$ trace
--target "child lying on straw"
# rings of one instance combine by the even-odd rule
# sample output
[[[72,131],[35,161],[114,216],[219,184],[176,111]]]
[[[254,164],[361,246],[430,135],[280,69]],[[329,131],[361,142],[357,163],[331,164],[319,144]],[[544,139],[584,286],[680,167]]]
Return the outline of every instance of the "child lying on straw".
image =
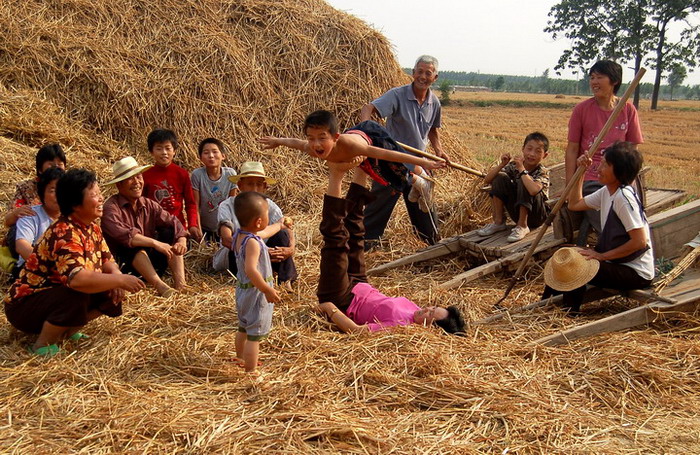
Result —
[[[433,306],[422,308],[404,297],[387,297],[367,283],[364,256],[364,233],[363,212],[365,204],[372,197],[365,187],[366,175],[357,168],[345,199],[341,197],[343,176],[348,169],[354,167],[352,163],[329,163],[329,185],[323,204],[321,230],[324,240],[321,252],[320,277],[317,292],[319,302],[318,310],[326,315],[342,332],[377,331],[400,325],[418,324],[426,326],[435,325],[450,333],[465,332],[465,323],[458,309],[453,306],[446,308]]]
[[[320,110],[307,115],[303,129],[306,140],[291,138],[263,137],[259,141],[265,149],[271,149],[281,145],[300,150],[330,163],[349,163],[358,157],[362,157],[360,168],[375,181],[383,185],[388,185],[398,191],[403,191],[408,184],[409,172],[413,167],[413,174],[421,175],[423,169],[435,169],[445,167],[446,163],[426,159],[414,156],[405,151],[393,140],[382,126],[372,121],[364,121],[341,134],[339,133],[337,119],[330,111]]]

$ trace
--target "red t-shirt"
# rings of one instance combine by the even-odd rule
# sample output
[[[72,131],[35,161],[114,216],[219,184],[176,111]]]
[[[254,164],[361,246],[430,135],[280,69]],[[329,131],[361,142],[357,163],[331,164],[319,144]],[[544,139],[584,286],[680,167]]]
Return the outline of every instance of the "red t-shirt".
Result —
[[[184,169],[173,163],[166,167],[158,166],[154,166],[143,173],[144,185],[143,195],[158,202],[165,210],[178,218],[185,228],[192,226],[198,226],[197,207],[195,203],[191,182],[188,172]],[[183,213],[183,205],[187,216],[187,221]]]
[[[579,155],[588,151],[613,111],[605,111],[600,108],[593,97],[576,105],[569,122],[568,141],[579,144]],[[636,144],[643,144],[643,138],[636,109],[631,103],[627,103],[604,138],[592,159],[593,163],[587,170],[583,180],[598,180],[598,167],[602,159],[601,152],[617,141],[626,141]]]

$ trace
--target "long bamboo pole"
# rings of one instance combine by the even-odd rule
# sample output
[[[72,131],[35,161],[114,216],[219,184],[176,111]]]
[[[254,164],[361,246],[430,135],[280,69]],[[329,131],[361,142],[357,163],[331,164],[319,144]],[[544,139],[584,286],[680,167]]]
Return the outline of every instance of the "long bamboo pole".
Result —
[[[423,157],[431,159],[436,161],[445,162],[446,160],[442,158],[432,154],[428,153],[407,145],[400,142],[397,142],[400,146],[406,150]],[[449,162],[448,161],[447,165],[454,168],[471,174],[477,176],[484,178],[486,174],[480,171],[473,169],[467,167],[457,163]]]
[[[569,194],[573,188],[583,176],[586,170],[586,167],[579,167],[565,188],[560,198],[543,224],[525,256],[519,266],[516,272],[512,277],[504,294],[496,304],[497,307],[508,295],[521,275],[525,267],[531,258],[539,242],[544,235],[547,228],[553,221],[557,213],[563,204],[568,198]],[[603,140],[621,111],[625,107],[626,103],[646,71],[646,68],[641,68],[632,81],[619,101],[588,152],[590,156],[594,155]]]

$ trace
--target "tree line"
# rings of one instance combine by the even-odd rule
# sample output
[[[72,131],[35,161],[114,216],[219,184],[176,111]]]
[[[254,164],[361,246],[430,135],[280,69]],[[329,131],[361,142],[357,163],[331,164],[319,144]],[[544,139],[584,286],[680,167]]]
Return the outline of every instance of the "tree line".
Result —
[[[443,89],[445,84],[451,87],[458,86],[483,87],[496,91],[574,95],[590,95],[587,74],[579,80],[551,78],[549,74],[549,70],[545,70],[541,76],[517,76],[479,73],[478,72],[450,71],[440,70],[439,79],[435,88]],[[693,85],[667,84],[660,87],[660,99],[691,99],[700,100],[700,85]],[[639,87],[640,97],[648,99],[653,95],[654,83],[641,83]],[[620,94],[626,89],[626,84],[622,84]],[[403,69],[410,75],[412,69]]]

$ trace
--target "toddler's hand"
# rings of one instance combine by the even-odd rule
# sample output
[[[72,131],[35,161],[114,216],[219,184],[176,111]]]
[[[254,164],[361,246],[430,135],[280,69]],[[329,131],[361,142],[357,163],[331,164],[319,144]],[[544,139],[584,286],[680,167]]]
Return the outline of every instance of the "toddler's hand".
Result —
[[[269,289],[263,292],[268,302],[273,303],[277,303],[281,302],[281,298],[275,289],[271,287],[269,287]]]
[[[269,136],[265,136],[267,137],[259,138],[258,141],[263,147],[263,149],[271,149],[275,148],[280,145],[276,137]]]

